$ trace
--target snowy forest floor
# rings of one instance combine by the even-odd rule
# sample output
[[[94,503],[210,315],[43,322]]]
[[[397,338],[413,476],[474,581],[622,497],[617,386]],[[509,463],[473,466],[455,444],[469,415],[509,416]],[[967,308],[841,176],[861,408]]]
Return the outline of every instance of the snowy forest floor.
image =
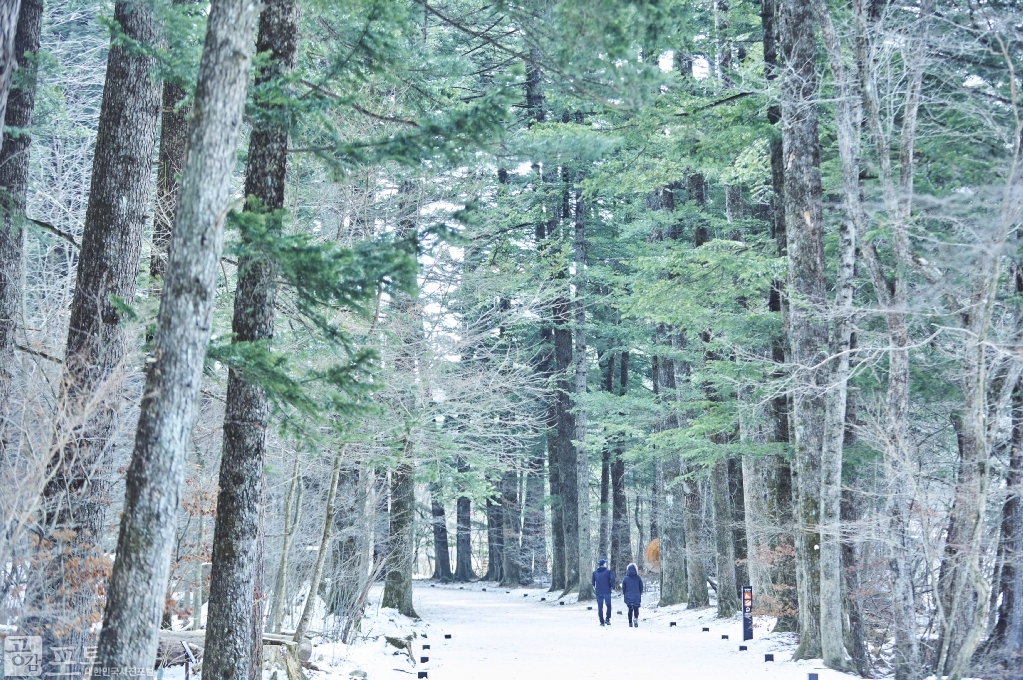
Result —
[[[807,680],[807,673],[818,673],[820,680],[834,680],[851,677],[824,667],[821,661],[790,661],[795,647],[795,635],[766,633],[774,619],[757,620],[752,641],[743,643],[740,618],[717,620],[715,607],[686,612],[684,605],[661,608],[644,605],[639,629],[630,629],[620,594],[612,597],[613,621],[610,627],[599,626],[595,603],[591,612],[571,594],[562,606],[555,595],[537,588],[505,588],[484,581],[461,586],[416,582],[414,606],[422,621],[399,617],[393,610],[379,609],[380,589],[375,589],[358,641],[350,645],[324,643],[314,646],[312,665],[319,670],[305,671],[312,680],[416,678],[421,671],[427,671],[429,680],[521,680],[555,678],[570,680],[590,678],[627,679],[678,677],[705,680],[752,678],[767,680]],[[404,638],[416,634],[411,643],[414,660],[388,643],[385,636]],[[765,662],[764,653],[774,653],[775,663]],[[748,651],[738,651],[740,643],[748,646]]]

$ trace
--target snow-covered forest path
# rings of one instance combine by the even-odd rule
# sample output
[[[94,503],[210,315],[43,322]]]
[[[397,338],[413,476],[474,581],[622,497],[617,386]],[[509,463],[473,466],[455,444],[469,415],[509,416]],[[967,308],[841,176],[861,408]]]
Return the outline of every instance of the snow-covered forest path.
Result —
[[[373,609],[362,629],[366,640],[349,648],[317,651],[328,654],[315,663],[326,672],[313,677],[348,677],[352,670],[366,671],[368,679],[417,677],[419,671],[427,671],[429,680],[479,680],[586,679],[590,678],[652,680],[667,678],[702,680],[753,678],[765,680],[806,680],[808,672],[818,673],[820,680],[834,680],[851,677],[826,669],[821,662],[790,662],[795,640],[791,635],[764,636],[763,626],[757,628],[754,641],[742,643],[739,619],[715,620],[715,608],[684,612],[684,606],[659,609],[643,608],[640,629],[629,629],[620,595],[613,597],[613,625],[602,629],[594,612],[566,597],[564,606],[544,590],[498,588],[494,584],[478,583],[463,587],[422,584],[415,589],[414,606],[424,622],[415,624]],[[412,644],[416,665],[387,644],[382,636],[417,632]],[[775,663],[764,663],[764,653],[775,653]],[[739,644],[747,644],[748,651],[738,652]]]

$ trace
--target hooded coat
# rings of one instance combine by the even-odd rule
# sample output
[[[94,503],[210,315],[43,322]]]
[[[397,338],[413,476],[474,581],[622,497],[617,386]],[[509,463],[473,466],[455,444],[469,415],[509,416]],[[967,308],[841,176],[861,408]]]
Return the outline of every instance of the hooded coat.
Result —
[[[592,584],[596,595],[603,595],[610,596],[616,580],[614,574],[605,565],[601,565],[592,573]]]
[[[625,604],[638,606],[641,605],[641,598],[643,590],[643,580],[639,577],[635,565],[629,565],[627,572],[627,576],[623,579],[622,588]]]

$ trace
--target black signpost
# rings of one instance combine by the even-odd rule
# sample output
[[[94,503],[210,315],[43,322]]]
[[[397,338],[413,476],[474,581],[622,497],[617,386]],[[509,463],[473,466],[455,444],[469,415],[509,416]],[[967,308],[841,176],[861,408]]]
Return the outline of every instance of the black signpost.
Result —
[[[742,586],[742,603],[743,607],[742,611],[743,639],[745,641],[753,639],[752,590],[752,586]]]

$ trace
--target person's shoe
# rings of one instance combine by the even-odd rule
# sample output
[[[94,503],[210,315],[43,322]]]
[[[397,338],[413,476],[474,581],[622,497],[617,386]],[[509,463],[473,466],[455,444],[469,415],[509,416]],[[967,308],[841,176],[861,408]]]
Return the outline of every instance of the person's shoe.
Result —
[[[634,623],[634,627],[638,628],[639,627],[638,625],[638,621]]]
[[[606,626],[605,625],[605,624],[602,620],[600,623],[601,628],[602,627]]]

